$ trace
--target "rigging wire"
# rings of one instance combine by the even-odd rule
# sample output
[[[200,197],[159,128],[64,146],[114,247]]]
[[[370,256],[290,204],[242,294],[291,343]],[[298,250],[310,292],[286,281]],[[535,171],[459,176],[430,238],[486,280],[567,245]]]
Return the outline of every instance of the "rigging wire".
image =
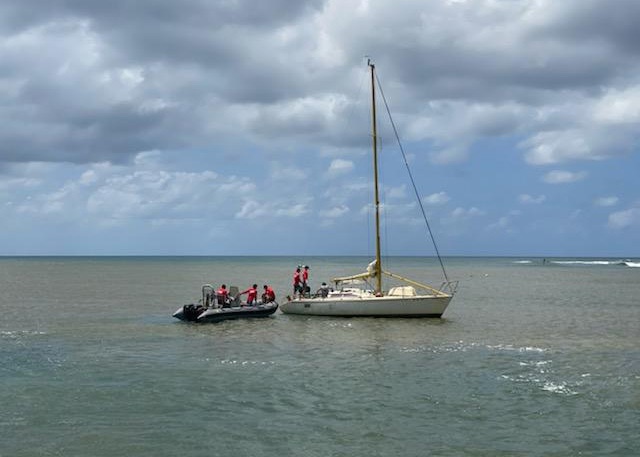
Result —
[[[432,231],[416,186],[414,178],[409,166],[404,149],[400,140],[398,132],[395,123],[392,118],[390,110],[379,79],[377,73],[375,75],[377,84],[385,106],[391,125],[402,155],[405,166],[407,171],[415,194],[419,204],[420,208],[434,247],[438,259],[445,279],[448,283],[449,280],[440,254]]]
[[[384,264],[388,264],[389,257],[389,243],[388,216],[387,195],[386,186],[384,186],[385,180],[385,166],[380,166],[379,168],[380,180],[383,184],[381,195],[381,214],[384,227],[383,234],[384,238],[384,242],[382,246],[383,251],[382,255],[385,259]],[[383,153],[383,143],[382,136],[378,135],[377,139],[378,143],[378,153],[380,164],[382,165]],[[377,131],[381,131],[379,127]]]

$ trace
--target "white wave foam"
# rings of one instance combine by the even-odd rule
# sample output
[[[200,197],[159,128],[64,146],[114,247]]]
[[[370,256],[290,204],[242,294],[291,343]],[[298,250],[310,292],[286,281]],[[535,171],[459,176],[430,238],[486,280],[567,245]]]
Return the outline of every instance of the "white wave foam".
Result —
[[[550,263],[561,265],[577,265],[596,266],[600,266],[621,265],[634,268],[640,268],[640,262],[636,262],[629,260],[561,260],[550,261]]]
[[[568,387],[566,383],[562,382],[558,383],[555,383],[548,381],[543,384],[542,389],[543,390],[553,393],[556,393],[568,395],[577,395],[579,392],[574,391]]]
[[[620,265],[625,262],[618,260],[614,261],[598,260],[571,260],[561,261],[555,260],[550,263],[561,265],[592,265],[596,266],[603,265]]]
[[[354,328],[353,324],[349,322],[348,323],[336,322],[330,322],[329,325],[330,327],[339,328]]]
[[[487,345],[486,348],[491,349],[508,351],[527,352],[537,352],[542,353],[548,351],[548,349],[536,347],[527,346],[523,347],[519,347],[511,345]]]
[[[275,365],[275,361],[266,361],[244,360],[236,360],[224,359],[219,361],[220,364],[245,366],[248,365]],[[210,359],[205,359],[206,361],[210,361]]]
[[[503,373],[500,377],[505,380],[510,382],[530,384],[541,390],[555,394],[570,395],[576,395],[579,393],[572,389],[568,383],[564,381],[556,381],[549,378],[554,376],[552,368],[547,364],[551,364],[552,360],[540,361],[520,362],[519,367],[527,367],[519,374],[508,375]],[[580,385],[582,382],[574,383],[574,387]]]
[[[544,360],[546,361],[541,361],[533,362],[535,361],[527,362],[519,362],[519,365],[522,366],[534,366],[538,367],[543,366],[549,363],[551,363],[551,360]]]
[[[44,335],[47,333],[40,331],[0,331],[0,336],[3,337],[13,338],[17,338],[21,336],[38,335]]]
[[[485,349],[497,351],[505,351],[523,353],[546,353],[550,349],[531,346],[516,346],[507,344],[491,345],[487,345],[479,343],[459,341],[458,342],[433,346],[407,346],[399,348],[399,352],[406,353],[416,353],[423,352],[442,353],[465,352],[480,349]],[[541,362],[531,362],[531,365],[543,365],[551,361],[543,361]]]
[[[425,346],[421,345],[413,347],[406,346],[399,349],[399,352],[406,353],[417,353],[421,352],[442,353],[464,352],[482,346],[478,343],[466,343],[463,341],[457,341],[459,342],[445,344],[434,346]]]
[[[519,264],[530,264],[533,262],[530,260],[517,260],[519,261],[515,261],[512,263]]]

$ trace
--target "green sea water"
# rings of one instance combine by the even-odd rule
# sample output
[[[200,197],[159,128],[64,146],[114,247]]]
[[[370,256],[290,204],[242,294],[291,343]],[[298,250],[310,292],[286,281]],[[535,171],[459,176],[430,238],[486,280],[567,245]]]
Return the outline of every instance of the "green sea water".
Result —
[[[370,259],[354,257],[289,258],[285,257],[135,257],[107,258],[44,257],[40,258],[0,258],[0,456],[429,456],[640,456],[640,269],[601,259],[460,258],[446,259],[449,277],[461,284],[443,319],[321,318],[276,314],[269,318],[200,325],[183,323],[170,317],[179,305],[197,300],[202,283],[236,285],[242,289],[253,283],[274,285],[279,300],[290,292],[290,278],[297,263],[310,264],[312,287],[335,276],[360,272]],[[440,284],[439,266],[433,258],[391,258],[385,267],[415,279]]]

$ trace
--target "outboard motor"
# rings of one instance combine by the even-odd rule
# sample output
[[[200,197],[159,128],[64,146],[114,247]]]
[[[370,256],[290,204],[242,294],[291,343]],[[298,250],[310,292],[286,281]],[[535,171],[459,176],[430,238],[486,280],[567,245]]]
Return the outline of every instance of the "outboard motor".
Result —
[[[196,321],[198,316],[201,314],[204,309],[201,305],[188,304],[183,306],[183,312],[186,320],[192,321]]]

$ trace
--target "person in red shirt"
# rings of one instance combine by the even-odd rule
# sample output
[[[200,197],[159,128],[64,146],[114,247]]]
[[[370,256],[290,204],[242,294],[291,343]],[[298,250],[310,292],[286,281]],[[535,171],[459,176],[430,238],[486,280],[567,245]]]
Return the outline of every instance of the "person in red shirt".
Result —
[[[240,295],[247,294],[247,298],[246,303],[248,305],[253,305],[254,303],[257,299],[257,284],[253,284],[251,287],[244,291],[240,293]]]
[[[309,266],[305,265],[303,268],[302,275],[302,289],[303,295],[307,295],[310,290],[310,287],[308,286],[309,270]]]
[[[223,306],[224,308],[229,302],[229,298],[228,291],[225,284],[222,284],[220,288],[216,291],[217,302],[218,304]]]
[[[299,266],[295,271],[293,277],[293,291],[294,297],[298,294],[299,294],[301,298],[303,290],[301,283],[301,269]]]
[[[274,290],[269,286],[264,284],[263,289],[264,287],[264,292],[262,295],[262,299],[263,303],[267,303],[275,301],[276,298]]]

